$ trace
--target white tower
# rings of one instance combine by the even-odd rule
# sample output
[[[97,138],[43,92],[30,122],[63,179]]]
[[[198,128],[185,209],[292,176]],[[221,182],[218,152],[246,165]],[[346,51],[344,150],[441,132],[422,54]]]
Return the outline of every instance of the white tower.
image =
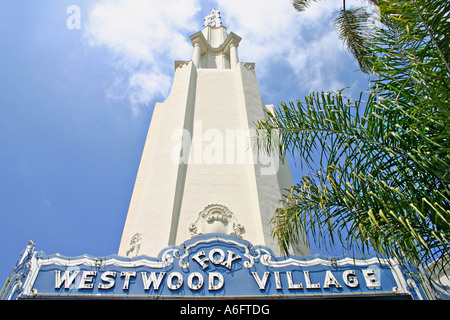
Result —
[[[177,245],[197,234],[214,233],[234,234],[256,245],[265,245],[279,255],[279,249],[271,233],[273,226],[270,222],[284,189],[292,186],[292,180],[287,162],[281,163],[278,158],[255,154],[250,145],[255,122],[265,117],[265,111],[274,106],[264,104],[260,95],[253,63],[239,62],[237,50],[241,38],[232,32],[228,34],[221,21],[219,12],[214,9],[205,18],[204,29],[190,36],[193,46],[193,58],[188,61],[176,61],[172,90],[165,102],[156,104],[144,148],[119,249],[119,255],[132,257],[139,255],[157,256],[160,251],[170,245]],[[306,241],[292,250],[295,255],[310,255],[309,248]]]

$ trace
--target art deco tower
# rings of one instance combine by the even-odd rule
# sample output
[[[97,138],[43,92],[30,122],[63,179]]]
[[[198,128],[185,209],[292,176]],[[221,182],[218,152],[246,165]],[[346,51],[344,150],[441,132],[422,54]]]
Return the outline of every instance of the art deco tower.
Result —
[[[292,186],[292,180],[287,162],[280,162],[277,158],[255,153],[250,145],[255,122],[265,117],[265,110],[270,110],[271,105],[267,105],[261,100],[253,63],[239,62],[237,50],[241,38],[224,27],[221,22],[219,11],[213,10],[205,18],[204,29],[190,36],[193,47],[192,60],[175,62],[175,72],[172,89],[166,101],[156,104],[144,148],[119,249],[119,255],[133,257],[139,255],[157,256],[160,251],[170,245],[177,245],[198,234],[213,233],[235,234],[255,245],[264,245],[270,248],[278,255],[279,250],[271,234],[272,226],[270,221],[284,189]],[[297,255],[310,255],[306,241],[291,252]]]

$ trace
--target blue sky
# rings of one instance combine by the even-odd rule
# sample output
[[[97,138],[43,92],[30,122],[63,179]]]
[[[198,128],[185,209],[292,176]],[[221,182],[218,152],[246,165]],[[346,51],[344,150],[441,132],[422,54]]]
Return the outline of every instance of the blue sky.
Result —
[[[207,0],[171,0],[161,1],[139,0],[0,0],[0,186],[0,282],[5,280],[30,239],[37,244],[37,250],[71,256],[87,253],[96,256],[106,256],[117,252],[140,159],[154,104],[165,100],[170,90],[175,60],[189,60],[193,52],[188,37],[201,29],[204,16],[213,8],[220,9],[225,27],[243,38],[239,48],[240,61],[256,62],[256,71],[263,100],[274,105],[302,97],[311,91],[336,90],[348,87],[347,94],[351,95],[367,88],[367,80],[343,46],[332,27],[333,18],[340,5],[340,1],[326,0],[314,5],[304,14],[297,13],[290,5],[291,0]],[[67,8],[75,4],[80,10],[80,29],[67,28]],[[303,173],[290,162],[294,182]]]

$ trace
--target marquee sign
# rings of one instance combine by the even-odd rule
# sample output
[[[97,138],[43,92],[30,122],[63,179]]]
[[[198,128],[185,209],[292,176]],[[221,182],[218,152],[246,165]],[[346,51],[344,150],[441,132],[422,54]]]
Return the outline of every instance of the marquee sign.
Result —
[[[179,246],[168,247],[159,254],[158,258],[151,258],[144,256],[132,258],[119,257],[115,255],[103,258],[87,256],[73,257],[66,257],[59,255],[46,255],[41,252],[34,252],[34,246],[30,246],[16,269],[21,269],[22,279],[18,277],[2,290],[3,299],[48,298],[128,298],[139,299],[228,297],[247,298],[259,297],[274,298],[342,297],[351,296],[404,296],[416,298],[421,292],[412,292],[400,267],[393,262],[376,258],[361,260],[348,258],[332,261],[319,257],[300,258],[291,256],[278,258],[266,247],[254,246],[238,237],[221,234],[198,235]]]

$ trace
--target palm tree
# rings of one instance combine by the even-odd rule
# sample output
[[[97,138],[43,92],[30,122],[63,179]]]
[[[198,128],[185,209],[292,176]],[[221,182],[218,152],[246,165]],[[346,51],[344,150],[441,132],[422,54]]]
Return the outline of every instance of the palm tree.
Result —
[[[371,31],[367,23],[370,16],[365,7],[361,7],[350,9],[346,7],[346,1],[342,0],[342,8],[334,22],[334,28],[339,32],[339,37],[347,47],[350,52],[356,59],[361,70],[366,73],[370,71],[369,68],[371,64],[371,52],[367,48],[366,40],[367,36]],[[293,0],[292,3],[295,9],[300,12],[305,11],[310,6],[312,2],[318,2],[321,0]],[[378,0],[369,0],[369,3],[378,6]]]
[[[395,257],[400,261],[417,266],[440,260],[441,268],[448,268],[450,247],[450,76],[449,60],[450,8],[447,0],[405,0],[387,1],[379,0],[379,24],[369,33],[364,33],[363,40],[369,58],[365,68],[371,72],[371,90],[355,100],[345,97],[342,91],[313,93],[300,100],[281,104],[274,113],[268,113],[268,119],[257,123],[256,146],[270,153],[278,152],[282,157],[287,152],[302,158],[312,171],[294,186],[282,200],[284,206],[276,211],[273,220],[275,226],[273,233],[284,251],[297,242],[301,230],[307,230],[317,243],[338,242],[364,253],[372,247],[382,256]],[[315,167],[312,155],[317,150],[320,154],[320,167]],[[305,5],[312,1],[295,1],[296,6]]]

